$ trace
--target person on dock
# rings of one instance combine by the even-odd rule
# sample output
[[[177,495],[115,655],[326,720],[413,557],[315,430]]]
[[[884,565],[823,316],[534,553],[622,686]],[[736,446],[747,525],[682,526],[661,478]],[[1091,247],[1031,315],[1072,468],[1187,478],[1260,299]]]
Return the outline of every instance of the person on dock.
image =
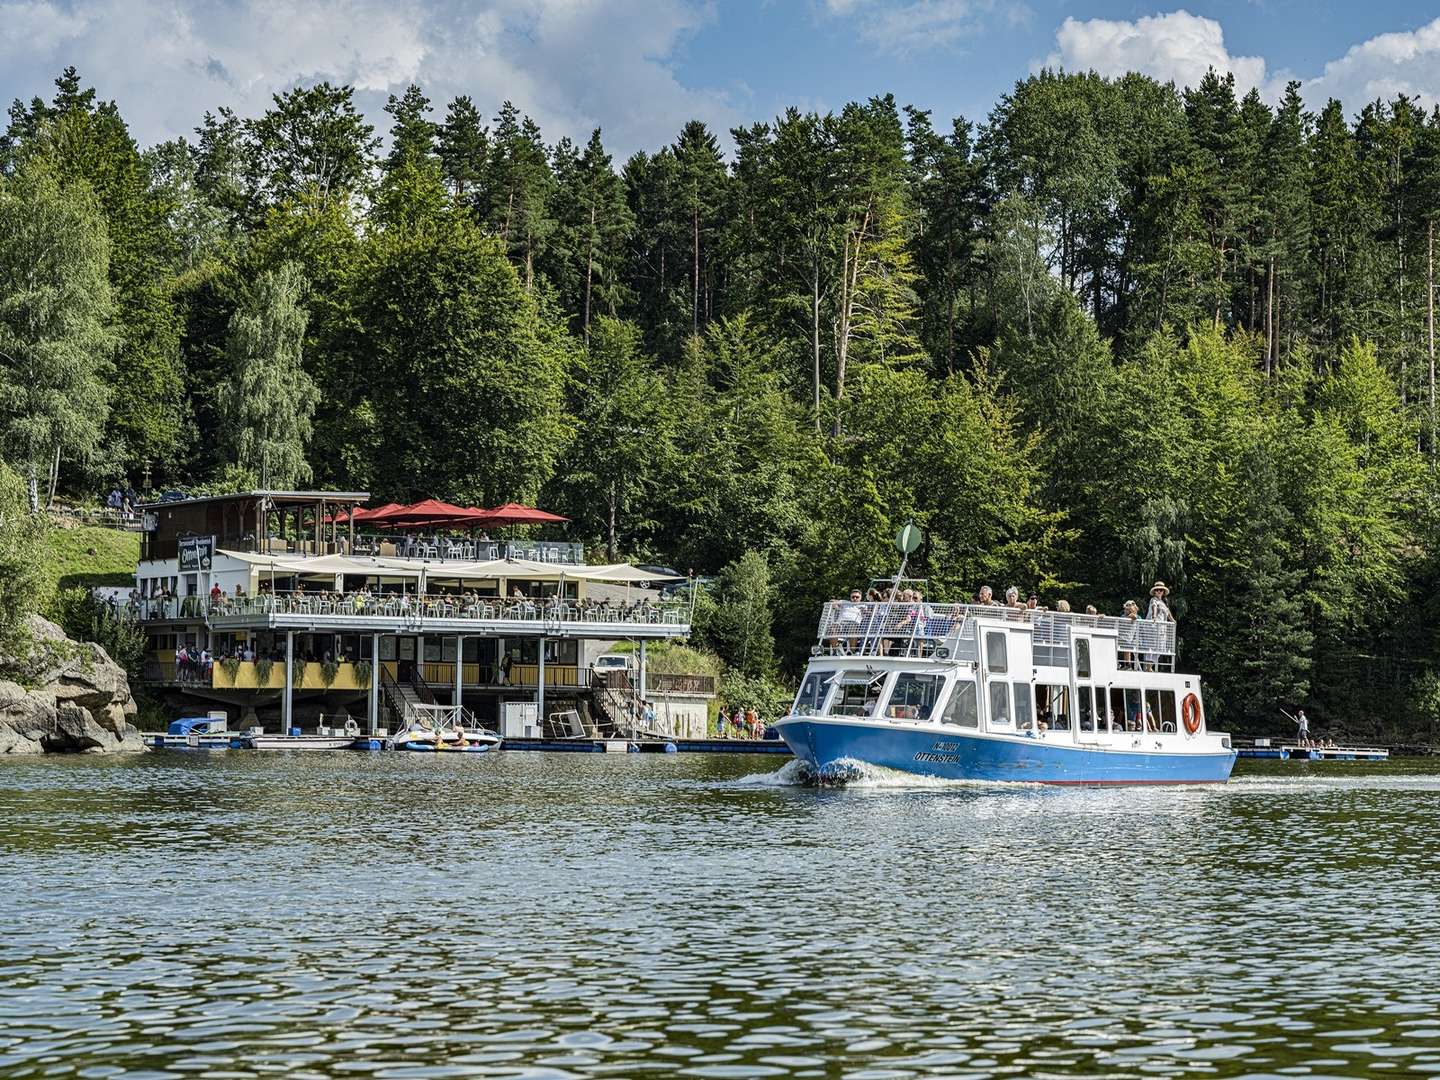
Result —
[[[718,712],[716,724],[717,733],[717,737],[722,739],[727,738],[727,727],[729,723],[729,716],[725,707],[722,705]]]
[[[1301,746],[1309,746],[1310,742],[1309,723],[1303,708],[1297,710],[1297,715],[1293,718],[1297,726],[1297,735],[1298,741]]]

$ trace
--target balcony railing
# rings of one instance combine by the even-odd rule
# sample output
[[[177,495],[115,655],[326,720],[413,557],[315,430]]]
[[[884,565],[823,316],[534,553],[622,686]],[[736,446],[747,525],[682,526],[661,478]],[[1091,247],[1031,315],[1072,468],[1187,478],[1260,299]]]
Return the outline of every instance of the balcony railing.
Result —
[[[538,599],[467,598],[452,595],[338,594],[281,593],[215,599],[199,596],[166,599],[146,598],[120,604],[121,613],[142,621],[210,620],[215,618],[290,615],[352,618],[357,617],[413,621],[427,619],[552,623],[588,623],[682,627],[689,624],[689,607],[685,604],[639,602],[631,604],[574,600]]]
[[[261,677],[262,664],[243,661],[230,664],[224,661],[215,661],[203,666],[198,662],[177,665],[173,659],[145,661],[143,676],[146,682],[178,686],[202,687],[223,690],[284,690],[286,665],[282,660],[263,665],[265,677]],[[298,691],[364,691],[369,689],[368,676],[362,678],[355,663],[339,663],[330,682],[325,679],[325,667],[321,662],[296,662],[294,689]]]
[[[821,649],[868,655],[928,656],[945,647],[954,658],[973,659],[977,656],[979,626],[1030,626],[1036,661],[1042,663],[1068,664],[1071,635],[1077,631],[1098,631],[1116,636],[1118,651],[1148,658],[1173,658],[1176,645],[1176,627],[1174,622],[983,605],[939,604],[899,600],[892,602],[831,601],[824,606],[817,634]]]

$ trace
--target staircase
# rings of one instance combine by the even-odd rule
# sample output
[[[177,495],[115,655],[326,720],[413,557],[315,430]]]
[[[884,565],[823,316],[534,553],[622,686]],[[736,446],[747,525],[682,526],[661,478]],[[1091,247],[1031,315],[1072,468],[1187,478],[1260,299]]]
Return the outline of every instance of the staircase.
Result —
[[[407,717],[412,711],[410,706],[435,703],[435,697],[427,685],[416,674],[407,682],[398,682],[386,674],[382,678],[382,717],[388,730],[395,732],[403,727]]]
[[[593,707],[593,718],[598,729],[605,737],[634,738],[640,734],[638,720],[638,696],[635,692],[626,673],[621,670],[592,673],[591,692]]]

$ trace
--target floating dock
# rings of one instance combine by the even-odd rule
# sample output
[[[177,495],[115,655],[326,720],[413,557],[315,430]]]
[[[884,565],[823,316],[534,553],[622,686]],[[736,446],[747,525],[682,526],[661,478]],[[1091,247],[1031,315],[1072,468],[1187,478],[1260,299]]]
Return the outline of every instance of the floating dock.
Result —
[[[1304,746],[1297,743],[1257,739],[1250,743],[1237,743],[1235,747],[1238,758],[1278,760],[1319,761],[1382,761],[1390,758],[1390,750],[1379,747]]]
[[[570,753],[705,753],[790,755],[789,747],[782,740],[700,739],[651,739],[637,740],[613,738],[547,739],[510,738],[503,741],[497,750]],[[258,737],[246,732],[226,732],[177,735],[154,732],[142,733],[145,745],[154,749],[191,750],[275,750],[311,752],[341,750],[377,751],[386,749],[388,740],[384,737],[360,735],[337,747],[333,736],[303,735],[263,735]]]

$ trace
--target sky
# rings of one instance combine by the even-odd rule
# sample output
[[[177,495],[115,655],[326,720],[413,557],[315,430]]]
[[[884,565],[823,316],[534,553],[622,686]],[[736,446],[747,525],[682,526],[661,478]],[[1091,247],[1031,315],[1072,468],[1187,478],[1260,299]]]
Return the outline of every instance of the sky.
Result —
[[[1116,75],[1134,69],[1183,86],[1196,82],[1210,66],[1234,72],[1238,86],[1275,101],[1294,78],[1313,109],[1337,96],[1352,115],[1373,98],[1408,93],[1430,107],[1440,103],[1440,7],[1387,0],[1235,0],[1162,6],[1098,0],[178,0],[0,0],[0,98],[50,97],[54,76],[72,63],[104,99],[115,99],[141,145],[190,134],[205,110],[228,104],[244,117],[261,113],[274,92],[323,79],[353,84],[361,107],[383,133],[385,101],[416,81],[438,106],[464,92],[489,116],[507,98],[536,119],[550,142],[565,134],[581,142],[598,125],[616,158],[669,143],[686,120],[699,117],[718,131],[772,117],[790,105],[824,111],[883,92],[933,113],[939,126],[958,114],[979,121],[1016,81],[1046,66]]]

